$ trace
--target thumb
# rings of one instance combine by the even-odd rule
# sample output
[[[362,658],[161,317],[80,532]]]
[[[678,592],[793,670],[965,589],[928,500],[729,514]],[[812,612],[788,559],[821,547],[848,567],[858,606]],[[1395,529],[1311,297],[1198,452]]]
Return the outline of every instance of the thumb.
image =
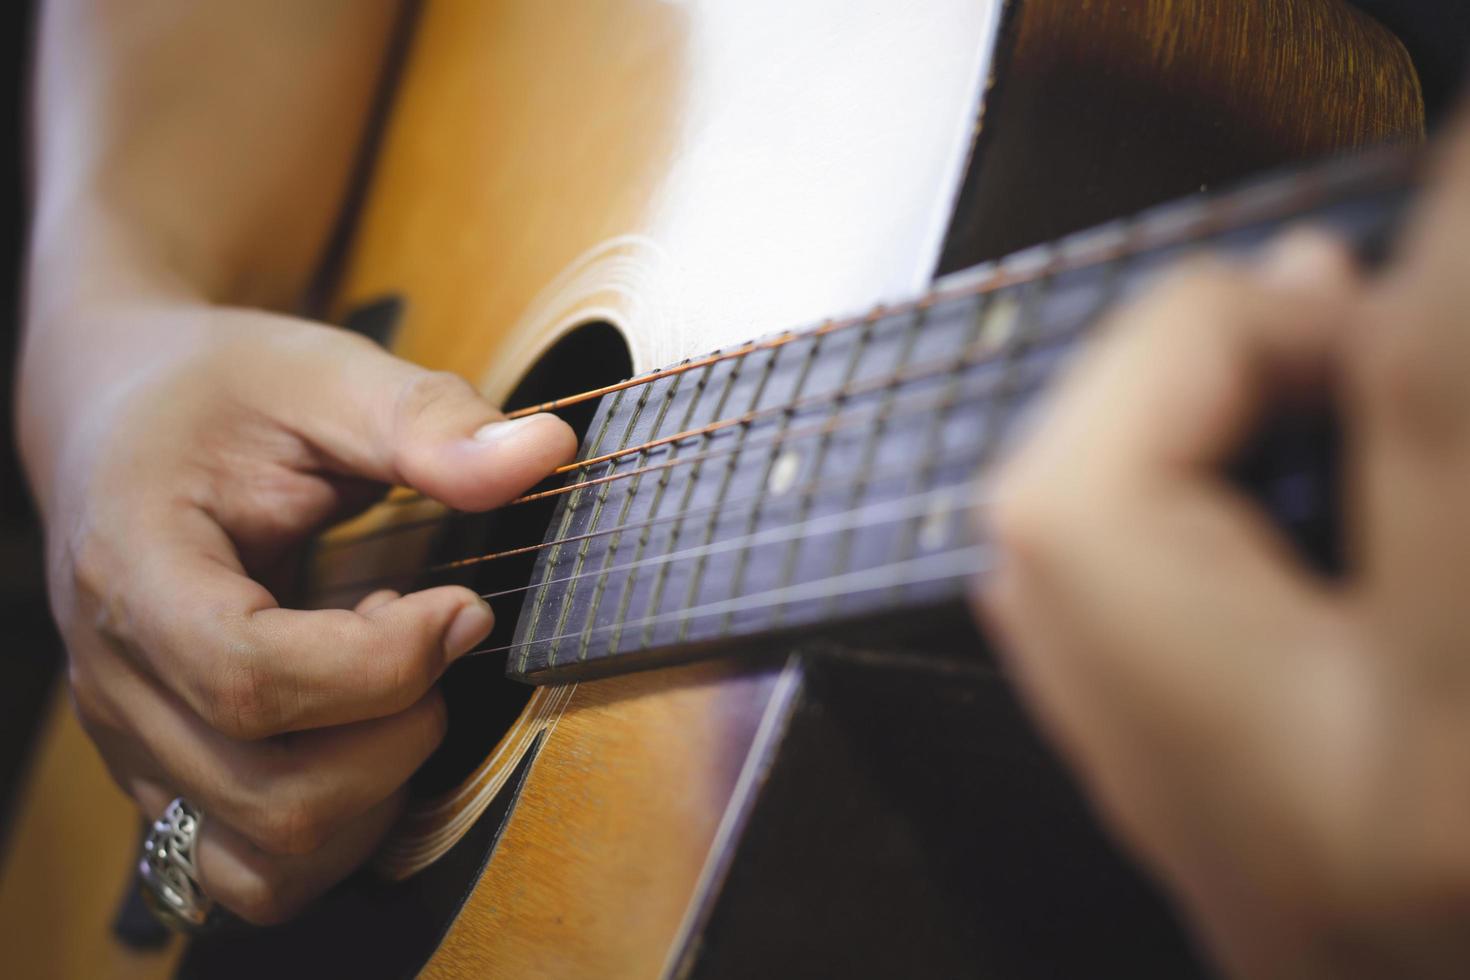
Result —
[[[349,334],[332,330],[334,343],[323,344],[325,358],[298,359],[300,389],[314,394],[303,402],[310,408],[297,426],[338,471],[413,488],[457,510],[478,511],[501,505],[532,486],[575,455],[578,440],[569,425],[553,415],[539,414],[508,421],[463,378],[450,372],[432,371],[396,357]]]

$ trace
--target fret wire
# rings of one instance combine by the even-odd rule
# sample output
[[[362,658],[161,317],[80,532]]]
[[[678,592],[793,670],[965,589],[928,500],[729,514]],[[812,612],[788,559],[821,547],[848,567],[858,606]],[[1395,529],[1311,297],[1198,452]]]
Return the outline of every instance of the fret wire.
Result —
[[[804,534],[812,536],[848,527],[862,527],[888,522],[881,520],[853,520],[845,525],[827,527],[822,523],[834,519],[851,519],[870,510],[877,511],[884,507],[898,507],[902,512],[888,518],[892,520],[906,520],[939,512],[927,505],[936,498],[947,497],[960,489],[970,485],[970,480],[961,480],[933,491],[907,493],[900,497],[809,520],[799,519],[790,525],[782,525],[766,532],[750,533],[740,538],[728,539],[646,561],[637,561],[610,567],[606,573],[621,572],[665,560],[682,560],[702,554],[707,555],[781,541],[788,541]],[[955,406],[962,402],[953,391],[956,383],[965,381],[963,376],[958,376],[935,406]],[[522,586],[482,595],[484,599],[504,598],[540,586]],[[911,474],[911,467],[906,465],[879,472],[884,477]],[[551,586],[605,572],[588,572],[543,583]],[[758,510],[764,495],[756,494],[736,502],[749,502],[753,505],[746,514]],[[829,484],[819,479],[807,484],[804,495]],[[978,331],[984,317],[970,317],[975,325],[971,331]],[[981,391],[979,397],[988,398],[991,392]],[[621,529],[613,529],[613,533],[619,533]]]
[[[674,547],[683,529],[685,520],[684,513],[689,510],[688,506],[703,468],[704,459],[696,459],[689,472],[677,512],[681,515],[670,528],[669,549]],[[730,395],[737,387],[741,368],[745,363],[743,359],[734,361],[721,389],[713,414],[716,419],[722,417]],[[650,592],[647,609],[652,613],[659,608],[667,582],[668,565],[659,565]],[[640,635],[639,644],[646,649],[652,641],[652,634],[646,630]],[[701,436],[703,446],[709,446],[711,434],[707,433]],[[646,616],[638,622],[648,621]]]
[[[707,515],[713,511],[744,505],[758,506],[765,498],[765,493],[755,493],[726,502],[721,506],[708,505],[622,526],[617,526],[562,538],[553,538],[538,544],[468,558],[420,569],[329,585],[317,591],[323,594],[338,592],[356,592],[398,583],[408,574],[423,576],[450,571],[501,558],[507,558],[532,552],[640,529],[646,531],[655,526]],[[808,498],[832,485],[829,480],[818,478],[792,489],[800,497]],[[847,427],[834,425],[829,422],[816,429],[790,433],[793,437],[827,439],[836,429]],[[901,466],[876,471],[874,479],[888,479],[907,474],[908,466]],[[903,415],[933,411],[938,403],[932,402],[919,403],[915,398],[914,404],[906,406]],[[969,393],[959,400],[960,404],[987,400],[994,395],[989,389]],[[536,582],[528,585],[493,594],[497,596],[509,595],[541,587]],[[831,420],[850,424],[868,419],[854,419],[849,416]]]
[[[749,425],[737,432],[737,445],[727,453],[725,466],[715,498],[716,508],[710,514],[704,530],[705,544],[710,543],[714,535],[721,509],[725,501],[739,460],[749,433]],[[759,404],[773,373],[779,355],[773,350],[768,355],[750,402],[752,409]],[[689,577],[684,606],[690,607],[698,597],[706,563],[702,558],[696,560],[696,565]],[[679,623],[676,636],[678,641],[683,641],[687,633],[688,621],[684,620]]]
[[[956,406],[966,378],[966,372],[962,369],[955,372],[945,383],[941,397],[926,432],[918,467],[911,485],[916,488],[922,488],[930,482],[942,443],[943,432]],[[925,521],[933,518],[927,513],[914,514],[901,530],[896,550],[898,561],[914,557],[918,549],[920,530]],[[982,341],[990,305],[987,295],[977,301],[976,308],[969,320],[968,330],[963,343],[963,349],[969,349]],[[1027,324],[1021,324],[1019,329],[1026,330]]]
[[[896,584],[915,584],[985,574],[991,566],[991,550],[984,545],[973,545],[897,564],[873,567],[770,591],[710,603],[693,608],[655,615],[624,625],[645,627],[682,618],[698,619],[731,611],[742,611],[840,595],[891,589]],[[471,651],[463,656],[479,656],[506,652],[533,645],[530,640],[502,646]],[[527,661],[522,657],[522,672]],[[598,627],[599,632],[610,627]]]
[[[797,520],[804,520],[810,511],[816,489],[825,485],[822,475],[828,450],[836,427],[833,423],[839,418],[846,399],[837,396],[831,400],[813,459],[812,470],[813,478],[798,499]],[[840,392],[850,385],[876,322],[867,324],[863,332],[854,342],[850,353],[837,382],[836,391]],[[779,585],[789,586],[793,583],[801,542],[796,538],[786,548],[778,578]],[[772,612],[773,626],[781,621],[784,607],[777,606]]]
[[[1256,201],[1277,188],[1275,184],[1244,188],[1218,196],[1219,230],[1230,231],[1307,212],[1324,205],[1335,191],[1357,185],[1364,193],[1410,177],[1421,168],[1424,154],[1411,148],[1393,147],[1357,160],[1338,161],[1333,172],[1316,169],[1278,180],[1289,189],[1263,208]],[[871,313],[829,320],[812,329],[787,332],[621,382],[510,412],[507,419],[560,409],[653,382],[672,374],[743,357],[753,352],[772,349],[815,332],[827,333],[861,324]],[[976,270],[978,277],[948,288],[936,287],[919,297],[893,304],[887,312],[916,312],[930,305],[990,293],[1027,281],[1036,274],[1009,269],[1005,258]],[[1072,271],[1157,249],[1186,243],[1191,240],[1186,231],[1169,236],[1137,236],[1129,246],[1096,246],[1073,253],[1053,273]],[[409,488],[394,488],[394,495],[377,506],[409,505],[425,498]],[[1166,213],[1157,211],[1143,213],[1139,226],[1145,229]],[[1054,242],[1063,246],[1087,231]]]
[[[1107,263],[1105,270],[1108,274],[1108,283],[1115,285],[1123,279],[1122,270],[1127,264],[1127,259],[1137,253],[1135,249],[1126,247],[1119,251],[1119,259],[1114,259],[1113,262]],[[1216,222],[1220,225],[1225,225],[1226,221],[1225,219],[1220,219],[1216,215]],[[1035,289],[1026,289],[1025,293],[1029,298],[1035,291]],[[1012,395],[1016,394],[1016,389],[1011,389],[1007,391],[1007,395]],[[1007,405],[1003,409],[1003,414],[1007,414],[1011,407]],[[634,477],[635,486],[639,482],[641,482],[641,478]],[[745,445],[735,451],[745,450]],[[1039,281],[1043,288],[1046,281]],[[1015,381],[1012,375],[1008,375],[1008,378],[1011,378],[1011,381]],[[610,558],[604,557],[604,563],[610,560]],[[614,533],[618,533],[620,529],[614,529]],[[1196,222],[1194,226],[1200,226],[1200,223]],[[606,489],[604,489],[603,494],[606,495]],[[1028,342],[1030,337],[1029,332],[1028,333]],[[1045,295],[1043,290],[1041,295]],[[782,429],[786,428],[785,424]],[[581,500],[577,501],[581,503]],[[1028,346],[1029,348],[1029,341]]]
[[[608,567],[612,562],[622,537],[622,530],[615,530],[608,540],[602,559],[602,569],[599,574],[585,620],[585,627],[577,654],[577,660],[585,659],[590,641],[590,628],[594,622],[606,588],[608,579]],[[676,396],[685,374],[675,376],[666,391],[649,432],[654,435],[659,431]],[[628,480],[622,506],[614,527],[619,528],[626,523],[642,480],[641,475]],[[590,541],[583,545],[584,549],[590,545]]]
[[[817,396],[786,405],[778,405],[724,419],[691,433],[691,437],[705,438],[727,429],[739,428],[746,429],[754,422],[771,415],[827,405],[835,399],[848,400],[869,394],[884,393],[901,386],[951,372],[961,367],[986,361],[989,350],[962,352],[961,357],[970,358],[962,363],[953,358],[939,358],[916,366],[911,370],[869,379],[868,383],[843,391]],[[523,496],[501,505],[500,509],[568,493],[575,490],[627,478],[673,464],[663,463],[620,474],[591,479]],[[739,448],[703,456],[684,457],[685,462],[722,456]]]
[[[734,538],[723,539],[614,566],[608,569],[609,574],[721,554],[739,549],[806,539],[822,535],[894,523],[933,513],[951,514],[984,504],[984,491],[967,480],[959,480],[929,490],[786,524]],[[479,596],[488,601],[523,593],[542,586],[521,586]],[[589,571],[546,582],[547,587],[600,575],[602,571]]]
[[[849,509],[855,507],[860,497],[868,488],[879,442],[887,428],[887,416],[890,412],[896,386],[889,385],[884,387],[880,396],[880,406],[873,425],[869,428],[847,505]],[[899,368],[899,373],[908,365],[919,334],[919,328],[926,320],[925,314],[921,312],[907,329],[902,340],[902,345],[895,362]],[[834,560],[831,567],[841,574],[851,563],[852,536],[849,532],[839,536],[834,548]],[[832,597],[829,608],[834,605],[839,597]]]
[[[711,505],[676,512],[657,519],[600,531],[552,538],[535,545],[469,557],[410,571],[418,575],[431,575],[466,568],[489,561],[552,548],[625,531],[707,515],[722,508]],[[824,438],[841,429],[869,423],[877,415],[874,411],[844,416],[837,414],[822,423],[786,432],[782,441],[790,442],[810,437]],[[361,590],[399,582],[408,572],[385,576],[377,576],[324,586],[316,591],[321,594]],[[906,402],[902,412],[892,411],[889,417],[898,417],[918,412],[932,412],[939,404],[931,400],[922,400],[911,393],[901,393],[895,397]],[[992,397],[993,393],[986,389],[966,395],[964,401],[980,401]],[[696,455],[675,462],[700,461],[727,456],[726,451],[702,456]],[[760,500],[764,494],[754,494],[725,503],[724,507]],[[809,482],[800,491],[809,494],[825,486],[825,482]],[[954,360],[951,370],[958,370],[968,363],[962,356]],[[660,472],[665,479],[674,470],[665,467]],[[882,471],[885,479],[902,471]]]
[[[573,571],[573,580],[564,592],[557,622],[553,628],[555,635],[559,636],[564,633],[571,612],[580,574],[592,541],[585,538],[578,546]],[[618,444],[627,444],[654,388],[650,385],[639,389],[640,394],[625,422]],[[604,482],[593,496],[591,513],[588,519],[587,530],[596,530],[612,484]],[[550,641],[548,661],[553,666],[556,662],[560,647],[560,639]]]
[[[986,407],[979,460],[981,468],[991,463],[997,454],[1004,449],[1004,438],[1020,380],[1018,376],[1025,372],[1025,357],[1034,344],[1033,332],[1025,327],[1035,322],[1031,313],[1035,308],[1037,289],[1035,280],[1019,287],[1017,322],[1021,326],[1002,350],[1001,377],[995,397]]]
[[[533,602],[529,624],[522,620],[517,629],[519,635],[534,637],[539,630],[548,590],[544,587],[536,589],[536,596]],[[589,454],[595,453],[602,444],[624,397],[620,390],[607,406],[596,435],[587,445]],[[555,534],[556,539],[565,537],[582,494],[581,490],[575,490],[564,501],[559,518],[559,526]],[[554,570],[558,566],[563,545],[559,543],[551,548],[544,563],[543,580],[551,578]],[[523,670],[528,652],[523,655],[522,668]]]
[[[1122,296],[1122,292],[1130,262],[1134,256],[1128,252],[1128,243],[1132,243],[1138,235],[1135,220],[1126,217],[1122,223],[1122,234],[1125,244],[1123,254],[1103,264],[1104,275],[1102,300],[1098,306],[1093,322],[1098,323],[1105,319]]]
[[[770,441],[761,475],[754,485],[759,488],[769,487],[773,467],[780,456],[790,430],[790,422],[794,412],[788,411],[782,415],[778,430]],[[806,355],[796,382],[791,393],[793,401],[798,400],[804,390],[822,346],[823,337],[816,337]],[[749,548],[737,552],[731,578],[731,595],[739,593],[748,564]],[[757,504],[748,510],[746,535],[753,533],[758,525],[766,497],[762,495],[757,498]],[[716,633],[722,635],[728,632],[733,614],[727,614],[716,629]]]
[[[924,298],[930,302],[917,307],[923,309],[934,303],[952,301],[967,297],[988,296],[1003,288],[1031,283],[1041,274],[1058,274],[1092,268],[1106,262],[1113,263],[1129,260],[1163,247],[1159,242],[1173,240],[1174,235],[1140,246],[1141,233],[1128,236],[1118,245],[1089,246],[1087,260],[1065,259],[1055,264],[1053,273],[1045,273],[1045,269],[985,280],[987,288],[966,287],[947,290],[937,290]],[[701,438],[721,429],[747,425],[757,419],[789,409],[794,406],[773,406],[763,411],[719,420],[702,428],[665,437],[650,444],[625,447],[581,463],[567,464],[556,472],[568,472],[684,438]],[[529,494],[506,503],[502,507],[513,506],[568,492],[579,486],[595,485],[597,481],[592,480],[538,493]],[[425,502],[422,496],[409,493],[388,499],[376,506],[401,505]],[[877,379],[875,390],[906,379]],[[895,310],[909,309],[913,304],[900,304]]]
[[[673,472],[673,468],[666,468],[660,471],[649,510],[650,520],[643,522],[635,548],[634,557],[635,562],[641,559],[651,537],[652,527],[657,523],[666,523],[670,518],[656,519]],[[613,619],[614,628],[608,644],[609,651],[616,650],[621,640],[623,622],[627,616],[636,586],[636,576],[626,582],[618,607]],[[705,389],[714,369],[714,365],[707,365],[700,374],[700,379],[679,424],[681,429],[687,429],[704,394]],[[670,450],[671,456],[679,451],[674,445]]]

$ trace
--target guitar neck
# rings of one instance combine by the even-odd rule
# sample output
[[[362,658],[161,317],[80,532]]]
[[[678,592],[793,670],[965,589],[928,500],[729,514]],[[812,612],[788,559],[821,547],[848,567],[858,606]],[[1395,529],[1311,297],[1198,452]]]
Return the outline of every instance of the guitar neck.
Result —
[[[1159,270],[1194,250],[1249,252],[1285,225],[1302,219],[1334,231],[1369,253],[1386,241],[1415,180],[1411,154],[1387,152],[1272,179],[1232,193],[1193,198],[948,277],[923,298],[884,310],[774,337],[658,372],[603,399],[569,481],[536,566],[507,665],[512,677],[542,683],[647,667],[717,651],[726,643],[799,629],[915,614],[955,603],[990,556],[969,512],[983,503],[984,474],[1021,429],[1040,393],[1110,305],[1144,287]],[[1334,514],[1332,476],[1320,445],[1277,446],[1251,465],[1251,486],[1287,531],[1325,555]]]

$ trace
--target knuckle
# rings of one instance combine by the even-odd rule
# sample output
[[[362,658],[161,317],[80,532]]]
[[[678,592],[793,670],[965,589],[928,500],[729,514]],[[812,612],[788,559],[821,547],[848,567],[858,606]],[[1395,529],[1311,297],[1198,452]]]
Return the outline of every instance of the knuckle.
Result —
[[[280,694],[260,667],[258,659],[250,649],[236,647],[227,658],[227,663],[205,678],[197,697],[204,707],[202,714],[214,729],[236,740],[254,741],[276,733],[281,715]]]
[[[394,434],[392,454],[394,467],[409,480],[427,464],[433,449],[430,441],[413,437],[413,433],[432,427],[437,420],[452,416],[456,404],[477,396],[469,383],[451,372],[415,371],[403,384],[395,400],[391,427]]]
[[[59,619],[66,620],[76,613],[76,624],[85,626],[114,648],[129,650],[136,623],[121,588],[127,577],[120,575],[111,549],[95,535],[88,532],[69,544],[63,561],[70,564],[64,580],[65,588],[53,590],[52,603]]]
[[[436,682],[442,661],[437,640],[437,633],[417,629],[407,634],[391,629],[376,633],[365,641],[364,645],[373,648],[372,667],[366,669],[364,681],[393,711],[407,708]]]
[[[302,798],[282,798],[278,796],[255,810],[251,821],[250,838],[263,850],[272,855],[293,856],[308,855],[320,849],[328,839],[331,829],[323,809]]]
[[[415,371],[403,384],[396,401],[397,416],[400,424],[411,425],[430,415],[439,408],[473,393],[473,388],[461,377],[451,372],[443,371]]]
[[[1063,516],[1052,494],[1036,487],[1021,469],[1012,469],[1001,475],[989,505],[991,532],[995,542],[1005,553],[1017,556],[1035,556],[1046,551],[1050,542],[1059,534]]]
[[[92,672],[80,665],[74,657],[67,667],[67,680],[73,706],[80,722],[85,730],[95,738],[97,729],[107,714],[106,706],[100,686],[95,682]]]
[[[433,685],[437,678],[440,659],[432,641],[412,646],[407,645],[399,655],[385,658],[385,665],[390,674],[385,680],[386,689],[410,694],[424,691]]]
[[[97,596],[103,594],[112,578],[105,550],[93,535],[84,535],[69,546],[71,585],[79,596]]]

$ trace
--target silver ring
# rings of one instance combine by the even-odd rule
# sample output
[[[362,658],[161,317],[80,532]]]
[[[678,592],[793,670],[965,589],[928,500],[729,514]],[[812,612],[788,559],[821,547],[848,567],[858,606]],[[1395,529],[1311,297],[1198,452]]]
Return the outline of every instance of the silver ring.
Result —
[[[186,931],[201,930],[209,923],[215,903],[199,888],[197,867],[197,845],[204,815],[193,805],[180,796],[174,799],[146,835],[138,868],[145,894],[154,913],[169,926]]]

